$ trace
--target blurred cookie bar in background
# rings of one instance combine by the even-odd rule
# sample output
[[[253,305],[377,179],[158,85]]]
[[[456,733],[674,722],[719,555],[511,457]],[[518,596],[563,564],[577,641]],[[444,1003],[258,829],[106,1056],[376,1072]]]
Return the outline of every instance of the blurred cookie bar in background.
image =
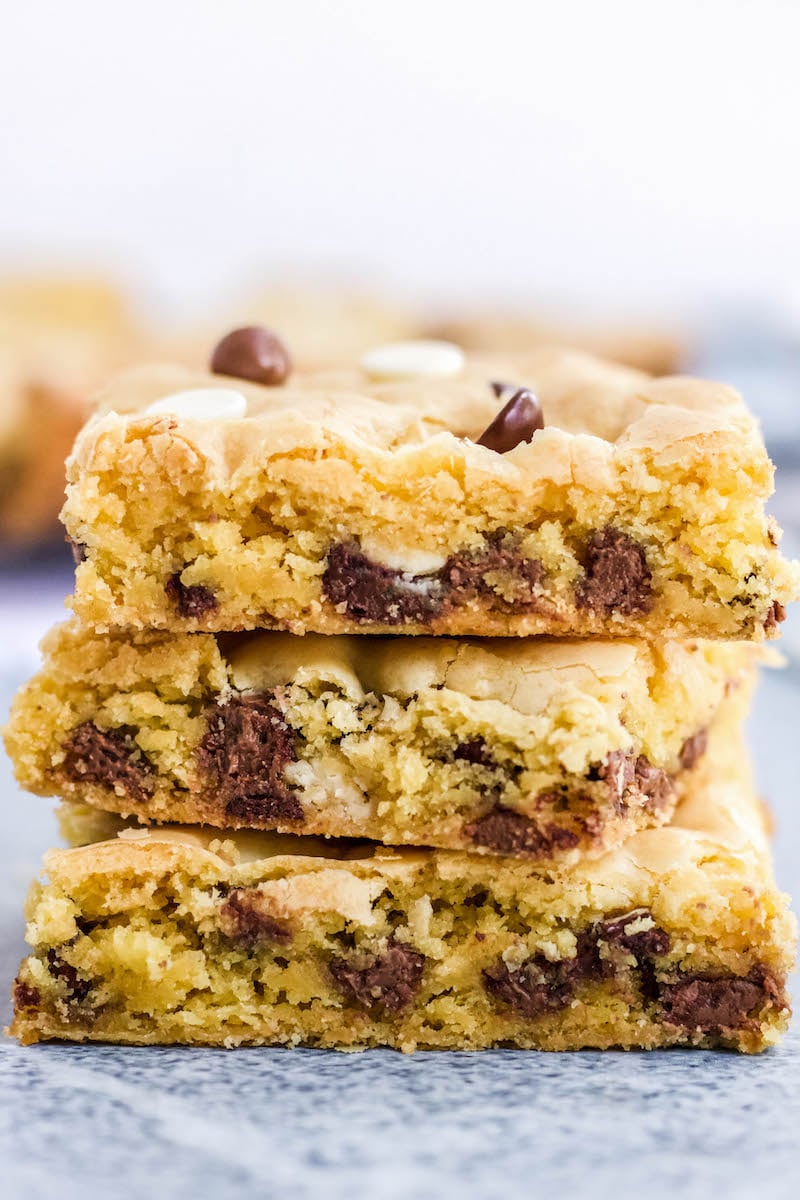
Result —
[[[602,358],[640,369],[654,375],[673,374],[680,370],[687,355],[687,348],[678,332],[670,329],[624,322],[621,318],[615,324],[587,321],[583,323],[561,322],[518,312],[463,311],[459,314],[433,320],[424,332],[425,336],[452,341],[471,351],[518,354],[543,345],[567,346],[593,353]]]
[[[57,518],[64,496],[64,461],[85,418],[91,394],[109,374],[141,356],[146,341],[121,290],[99,277],[29,275],[0,277],[0,557],[15,556],[62,537]]]

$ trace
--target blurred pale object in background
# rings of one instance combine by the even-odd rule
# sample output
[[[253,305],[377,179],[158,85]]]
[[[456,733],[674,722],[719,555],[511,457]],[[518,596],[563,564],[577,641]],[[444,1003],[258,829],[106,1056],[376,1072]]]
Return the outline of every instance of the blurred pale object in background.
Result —
[[[23,276],[0,281],[0,551],[16,550],[58,536],[57,514],[63,500],[65,458],[86,415],[91,394],[113,370],[138,360],[147,342],[128,309],[122,293],[112,285],[96,278]]]
[[[420,330],[421,316],[386,295],[371,294],[352,283],[310,282],[282,282],[243,298],[220,311],[213,327],[204,321],[202,327],[188,336],[183,355],[177,343],[178,356],[185,360],[188,354],[190,365],[206,368],[213,347],[223,334],[236,326],[263,325],[277,333],[288,348],[294,365],[303,369],[351,364],[363,353],[378,344],[414,337]]]
[[[487,306],[480,311],[433,305],[419,298],[416,304],[376,289],[373,293],[346,282],[336,285],[332,280],[279,282],[222,309],[212,325],[208,322],[173,343],[173,356],[193,366],[205,368],[215,341],[231,327],[260,324],[276,332],[289,348],[295,365],[302,369],[350,365],[375,346],[410,339],[441,338],[471,350],[520,354],[545,344],[573,347],[659,375],[673,372],[682,360],[686,340],[675,330],[641,322],[560,321],[552,314],[511,311],[501,304],[495,312]]]
[[[650,328],[631,322],[628,326],[620,320],[613,324],[557,322],[544,316],[505,311],[493,312],[487,310],[482,313],[463,313],[435,323],[428,331],[431,335],[448,339],[469,350],[515,354],[522,353],[542,345],[562,345],[581,349],[612,361],[635,367],[656,375],[671,374],[678,368],[685,353],[685,341],[678,333],[654,326]]]

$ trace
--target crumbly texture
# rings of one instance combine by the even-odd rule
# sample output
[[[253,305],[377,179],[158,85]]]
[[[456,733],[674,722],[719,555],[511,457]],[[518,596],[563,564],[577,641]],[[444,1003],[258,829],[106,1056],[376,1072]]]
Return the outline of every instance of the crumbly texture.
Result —
[[[119,377],[99,402],[99,411],[79,437],[72,457],[63,521],[83,560],[77,568],[74,608],[88,624],[179,631],[278,628],[297,633],[392,632],[464,635],[691,636],[758,639],[773,634],[798,586],[800,569],[780,557],[777,526],[764,512],[773,473],[756,424],[733,389],[679,377],[658,380],[575,353],[542,350],[516,362],[473,358],[458,376],[377,383],[356,369],[296,374],[281,388],[223,380],[247,396],[248,416],[205,421],[145,413],[148,403],[185,388],[219,387],[222,379],[169,368],[147,368]],[[500,408],[492,381],[530,386],[543,404],[545,428],[504,455],[475,442]]]
[[[761,810],[751,790],[742,752],[722,758],[707,775],[707,785],[682,803],[674,824],[636,834],[624,847],[579,868],[544,869],[514,858],[490,858],[444,850],[399,850],[270,834],[237,834],[224,841],[195,829],[128,830],[112,841],[46,855],[47,882],[34,886],[27,907],[27,937],[32,949],[14,984],[15,1015],[10,1032],[26,1043],[51,1038],[142,1043],[181,1042],[230,1046],[248,1043],[306,1044],[325,1047],[476,1048],[498,1045],[558,1050],[585,1047],[723,1046],[753,1053],[776,1041],[789,1019],[784,980],[793,963],[795,924],[772,880]]]
[[[135,330],[117,291],[102,282],[86,279],[49,280],[34,277],[0,281],[0,552],[15,551],[31,543],[61,536],[57,518],[64,496],[66,458],[89,411],[88,396],[107,376],[142,353],[142,339]]]
[[[39,793],[61,795],[146,821],[200,822],[223,828],[249,827],[518,854],[542,861],[594,856],[638,830],[667,820],[705,749],[709,730],[736,728],[747,704],[757,662],[772,655],[746,643],[500,640],[325,637],[270,633],[236,635],[94,634],[75,622],[54,628],[44,644],[45,667],[18,695],[5,736],[21,785]]]

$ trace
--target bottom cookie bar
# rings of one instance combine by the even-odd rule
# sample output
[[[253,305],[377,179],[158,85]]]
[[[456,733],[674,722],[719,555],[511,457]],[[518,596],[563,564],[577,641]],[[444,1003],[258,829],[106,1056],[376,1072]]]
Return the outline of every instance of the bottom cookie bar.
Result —
[[[674,825],[639,833],[621,848],[581,868],[541,869],[524,861],[438,850],[406,850],[261,833],[240,833],[223,842],[208,832],[175,828],[127,829],[111,841],[47,854],[47,883],[35,885],[29,901],[27,935],[33,949],[15,980],[13,1034],[26,1043],[52,1038],[151,1044],[176,1042],[232,1046],[249,1043],[307,1044],[321,1047],[478,1048],[498,1045],[559,1050],[587,1047],[723,1046],[754,1053],[776,1041],[789,1017],[784,981],[793,961],[795,923],[772,879],[762,813],[741,756],[717,767],[680,808]]]

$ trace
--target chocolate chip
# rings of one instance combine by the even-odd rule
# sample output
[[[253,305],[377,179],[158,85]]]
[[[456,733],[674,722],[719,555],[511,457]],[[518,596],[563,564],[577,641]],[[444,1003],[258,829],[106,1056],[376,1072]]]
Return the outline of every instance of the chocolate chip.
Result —
[[[535,1018],[546,1012],[562,1009],[570,1003],[578,987],[584,982],[605,978],[610,968],[599,956],[595,941],[589,931],[578,936],[575,957],[552,962],[539,953],[514,970],[501,960],[483,971],[483,987],[493,998],[526,1018]]]
[[[603,764],[593,766],[587,775],[590,779],[607,781],[609,797],[618,813],[623,814],[627,811],[632,801],[645,797],[645,807],[654,812],[666,807],[675,797],[675,789],[670,777],[662,768],[654,767],[644,755],[635,756],[629,752],[618,750],[609,753]]]
[[[439,574],[451,605],[462,605],[478,598],[489,600],[492,607],[503,610],[520,611],[536,606],[540,587],[544,578],[544,569],[540,561],[524,557],[512,540],[508,539],[505,530],[498,530],[487,536],[485,549],[458,552],[449,558]],[[515,593],[511,599],[502,598],[485,579],[488,574],[498,574],[508,578],[509,590]]]
[[[487,767],[497,766],[486,747],[485,741],[481,736],[456,745],[452,755],[456,761],[464,761],[473,765],[479,765]]]
[[[412,622],[423,623],[433,618],[442,606],[443,601],[441,585],[437,575],[420,577],[397,571],[374,562],[365,556],[356,544],[336,544],[329,550],[327,566],[322,581],[323,596],[334,606],[343,606],[348,616],[358,621],[394,625]]]
[[[786,608],[782,603],[775,601],[768,612],[764,627],[766,632],[770,632],[779,624],[786,620]]]
[[[607,781],[609,798],[617,812],[621,814],[628,810],[628,793],[635,776],[634,755],[622,750],[616,750],[609,753],[603,763],[592,767],[589,772],[589,779]]]
[[[133,801],[144,802],[152,788],[153,766],[135,743],[133,730],[127,727],[103,730],[90,721],[73,729],[63,746],[64,753],[63,770],[67,777],[75,783],[96,783],[123,793]]]
[[[88,995],[94,986],[92,981],[81,976],[76,968],[60,957],[54,949],[49,949],[46,956],[49,971],[52,976],[60,980],[68,993],[68,998],[77,1003],[82,1002]]]
[[[181,573],[177,572],[168,578],[165,588],[167,596],[175,606],[179,615],[184,618],[197,619],[202,617],[207,613],[217,608],[217,601],[213,592],[208,588],[202,585],[184,585],[181,580]]]
[[[519,388],[513,394],[501,410],[477,440],[477,444],[501,454],[508,452],[520,444],[530,442],[536,432],[544,427],[544,420],[540,402],[533,392],[525,388]],[[499,398],[505,394],[501,384],[491,384]]]
[[[200,769],[209,776],[217,794],[225,805],[228,816],[244,824],[263,825],[276,822],[301,822],[304,818],[303,808],[297,796],[285,785],[284,774],[286,764],[296,761],[295,737],[268,694],[252,693],[231,698],[227,703],[212,705],[207,714],[208,728],[200,743],[197,753]]]
[[[583,557],[584,577],[576,586],[576,600],[579,607],[591,608],[605,614],[616,612],[626,615],[648,611],[651,601],[651,575],[643,547],[634,539],[620,530],[609,526],[594,532],[588,540]]]
[[[595,936],[606,944],[618,947],[641,960],[666,955],[670,948],[670,939],[668,933],[656,925],[649,910],[641,907],[618,917],[606,920],[595,926]]]
[[[675,791],[673,783],[668,774],[661,768],[653,766],[645,756],[639,755],[636,760],[634,771],[634,785],[645,799],[645,808],[654,813],[659,812],[671,804],[675,796]]]
[[[361,953],[346,959],[337,957],[331,960],[329,969],[337,985],[348,1000],[368,1010],[381,1008],[391,1013],[399,1013],[413,1001],[421,983],[425,962],[424,955],[401,943],[390,941],[382,954]]]
[[[487,536],[485,547],[478,550],[461,551],[451,556],[438,572],[422,575],[401,572],[373,562],[353,543],[337,543],[330,548],[321,591],[326,600],[356,621],[394,626],[410,623],[429,623],[454,608],[477,599],[488,601],[491,608],[507,611],[518,611],[535,607],[544,573],[541,563],[523,556],[513,543],[507,543],[505,530],[499,530]],[[510,598],[501,596],[486,580],[488,574],[498,574],[507,579],[508,591],[516,594]]]
[[[764,968],[758,967],[745,977],[731,975],[715,976],[698,974],[685,977],[677,983],[660,985],[660,995],[665,1023],[683,1027],[688,1031],[720,1035],[729,1030],[753,1028],[759,1013],[785,1004],[783,993],[774,976]]]
[[[275,334],[261,326],[250,326],[236,329],[228,334],[218,343],[213,352],[210,366],[213,373],[243,379],[270,386],[283,385],[291,371],[291,361],[285,346]]]
[[[286,924],[276,919],[263,909],[263,898],[257,890],[249,889],[234,889],[229,894],[219,912],[219,924],[222,933],[233,941],[240,943],[249,948],[264,944],[276,943],[280,945],[289,945],[292,940],[292,933]]]
[[[682,769],[687,770],[692,769],[707,751],[708,735],[707,730],[701,730],[696,734],[686,739],[679,752],[679,762]]]
[[[550,855],[555,851],[571,849],[579,843],[579,835],[572,830],[553,824],[538,826],[526,816],[512,810],[497,807],[478,820],[465,826],[464,832],[474,844],[502,853],[521,854],[538,857]]]
[[[20,1010],[28,1008],[37,1008],[41,1002],[41,997],[38,989],[17,978],[13,982],[12,993],[14,1006],[16,1010]]]

